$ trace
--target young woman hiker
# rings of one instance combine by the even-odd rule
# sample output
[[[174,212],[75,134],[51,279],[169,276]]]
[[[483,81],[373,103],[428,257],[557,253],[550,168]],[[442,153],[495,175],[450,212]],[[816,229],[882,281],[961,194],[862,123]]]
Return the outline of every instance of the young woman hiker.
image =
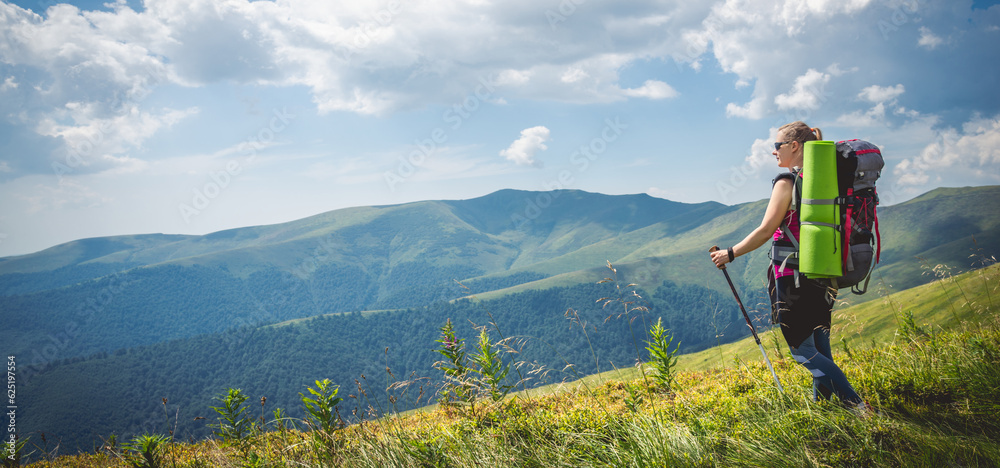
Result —
[[[830,343],[831,313],[837,293],[827,282],[808,279],[778,259],[767,270],[772,311],[794,358],[813,374],[814,399],[828,399],[834,393],[845,405],[865,413],[867,406],[855,391],[842,371],[833,360]],[[770,239],[776,245],[792,245],[781,228],[783,220],[791,234],[798,240],[799,226],[798,214],[792,205],[794,178],[798,176],[803,164],[804,142],[823,139],[820,130],[799,121],[782,126],[778,131],[773,154],[777,159],[778,166],[793,171],[774,178],[771,196],[761,224],[740,242],[728,249],[714,251],[709,255],[718,268],[722,268],[727,263],[762,246]]]

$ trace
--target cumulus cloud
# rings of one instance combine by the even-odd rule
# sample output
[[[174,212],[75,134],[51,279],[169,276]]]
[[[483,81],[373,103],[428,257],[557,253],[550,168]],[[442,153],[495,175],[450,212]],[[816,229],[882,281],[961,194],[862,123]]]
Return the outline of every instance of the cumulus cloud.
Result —
[[[935,140],[926,146],[917,156],[903,160],[893,168],[893,175],[898,178],[898,183],[903,186],[917,186],[947,178],[952,179],[965,178],[967,183],[974,181],[990,183],[1000,183],[1000,115],[991,118],[977,117],[965,123],[960,129],[948,128],[938,131]]]
[[[528,83],[532,75],[532,71],[525,71],[509,69],[499,73],[494,81],[494,83],[500,86],[520,86]]]
[[[59,121],[69,103],[87,107],[92,123],[73,119],[71,125],[84,128],[128,115],[137,104],[145,119],[174,111],[141,109],[142,100],[161,85],[197,87],[220,83],[307,88],[319,114],[342,111],[370,115],[388,115],[395,111],[451,102],[464,98],[486,79],[496,87],[488,102],[501,103],[508,97],[582,103],[602,103],[633,99],[666,99],[678,92],[662,80],[648,79],[642,86],[628,89],[620,85],[620,72],[634,61],[676,54],[682,43],[669,39],[669,29],[688,26],[706,11],[707,6],[674,6],[665,11],[657,2],[640,3],[625,10],[598,6],[580,7],[557,26],[525,18],[545,18],[544,9],[530,1],[500,3],[470,2],[450,6],[428,0],[409,2],[358,1],[334,5],[322,0],[272,2],[195,0],[189,1],[158,0],[146,2],[138,12],[121,2],[108,3],[103,11],[83,11],[69,4],[52,5],[43,15],[8,3],[0,3],[0,52],[1,92],[19,92],[19,99],[0,102],[0,110],[29,122]],[[70,129],[47,126],[47,135],[66,134]],[[31,103],[15,112],[10,103]],[[153,133],[136,131],[135,137],[150,138]]]
[[[171,66],[151,48],[167,43],[163,27],[120,4],[114,4],[114,12],[82,12],[72,5],[60,4],[48,8],[45,18],[13,5],[0,2],[0,27],[9,32],[0,39],[0,63],[15,65],[12,75],[3,82],[7,96],[0,106],[12,128],[34,131],[39,137],[47,137],[43,144],[59,144],[62,148],[47,154],[38,147],[35,152],[15,151],[13,167],[49,170],[51,162],[81,172],[98,171],[135,161],[123,152],[130,148],[139,148],[146,139],[194,112],[170,109],[142,110],[140,105],[155,85],[172,80]]]
[[[927,49],[932,50],[943,44],[945,42],[943,38],[934,34],[927,26],[921,26],[919,30],[920,34],[920,38],[918,40],[918,45]]]
[[[773,142],[776,141],[778,129],[776,126],[769,129],[769,136],[765,139],[755,139],[750,148],[750,152],[745,159],[743,168],[745,172],[757,172],[764,168],[771,167],[775,167],[776,159],[773,153]]]
[[[886,111],[884,103],[880,102],[868,110],[860,110],[839,116],[836,121],[837,126],[850,127],[872,127],[885,124]]]
[[[817,109],[823,101],[827,99],[826,91],[824,91],[831,78],[829,74],[820,72],[810,68],[805,74],[796,78],[791,91],[786,94],[781,94],[775,97],[775,102],[779,109],[783,110],[794,109]]]
[[[627,8],[593,4],[575,6],[571,12],[560,11],[557,24],[543,20],[555,10],[526,1],[446,5],[428,0],[388,3],[372,0],[333,5],[321,0],[286,2],[218,1],[200,0],[184,2],[163,0],[147,2],[139,13],[120,2],[112,5],[113,11],[87,12],[68,5],[54,5],[46,18],[4,3],[4,24],[25,40],[9,42],[2,50],[8,63],[33,64],[52,71],[71,69],[93,76],[93,83],[111,81],[113,92],[171,82],[193,87],[222,81],[308,88],[320,113],[340,111],[379,115],[463,97],[484,77],[491,77],[509,96],[583,103],[600,103],[632,98],[663,99],[678,95],[673,86],[652,78],[636,89],[619,86],[620,72],[634,62],[668,58],[700,70],[707,54],[717,60],[723,71],[735,74],[737,87],[754,86],[753,101],[726,106],[729,115],[756,119],[773,110],[799,109],[816,104],[802,88],[811,79],[830,80],[836,73],[802,74],[804,70],[824,70],[830,62],[861,62],[868,52],[844,45],[844,39],[871,33],[871,25],[856,21],[858,11],[879,17],[891,12],[872,0],[830,1],[762,0],[675,3],[666,5],[652,0],[635,2]],[[933,47],[935,36],[923,25],[921,43]],[[935,6],[919,5],[921,14]],[[893,44],[871,43],[877,48]]]
[[[666,83],[654,80],[647,80],[641,87],[632,89],[626,89],[622,92],[627,96],[634,97],[643,97],[656,100],[676,97],[678,94],[676,90]]]
[[[134,163],[134,159],[122,154],[131,149],[140,147],[144,141],[162,129],[170,127],[189,116],[198,113],[197,107],[184,110],[164,110],[158,113],[140,111],[136,106],[124,113],[107,117],[101,116],[97,104],[72,102],[67,104],[62,112],[55,112],[39,121],[35,130],[40,135],[58,138],[65,142],[68,156],[59,162],[75,170],[84,171],[97,171]]]
[[[508,148],[500,152],[500,156],[519,165],[526,165],[540,167],[542,162],[535,160],[535,152],[548,149],[545,143],[550,139],[550,133],[549,129],[543,126],[536,126],[521,131],[520,138],[512,143]]]
[[[82,12],[72,5],[60,4],[50,7],[45,18],[16,6],[3,3],[0,7],[0,23],[9,33],[4,36],[0,53],[4,62],[46,72],[43,86],[19,87],[27,92],[33,91],[44,104],[57,107],[70,100],[105,102],[108,108],[120,104],[125,94],[138,92],[168,78],[169,66],[147,47],[156,40],[148,36],[138,40],[111,18],[120,20],[116,13],[102,12]],[[150,35],[163,28],[148,27],[145,21],[131,26]]]
[[[960,17],[961,9],[917,1],[903,24],[887,32],[857,18],[893,18],[894,10],[875,0],[826,1],[756,0],[701,2],[666,2],[640,0],[627,5],[593,3],[577,4],[556,23],[546,20],[554,8],[525,0],[496,3],[472,1],[449,4],[427,0],[396,2],[364,0],[335,4],[322,0],[279,2],[192,0],[145,1],[143,11],[134,11],[123,2],[111,3],[107,11],[83,11],[68,4],[53,5],[43,16],[7,3],[0,3],[0,61],[2,75],[0,112],[33,122],[52,120],[52,125],[34,127],[48,135],[70,135],[71,127],[88,128],[129,115],[137,104],[142,118],[126,125],[147,128],[132,133],[139,141],[111,146],[112,152],[141,146],[142,140],[170,128],[169,116],[190,117],[184,110],[143,108],[143,98],[162,85],[197,87],[221,83],[306,89],[319,114],[343,112],[382,116],[401,110],[452,103],[464,98],[486,79],[494,86],[487,102],[500,103],[515,99],[552,100],[577,104],[606,103],[634,99],[665,100],[686,90],[657,76],[629,76],[644,84],[633,88],[622,85],[622,73],[634,72],[636,64],[671,61],[703,73],[718,73],[712,62],[732,78],[738,97],[724,101],[726,116],[752,119],[816,112],[874,118],[876,109],[844,108],[866,77],[854,72],[854,65],[894,56],[904,40],[911,48],[917,16],[937,19],[919,26],[921,47],[940,47],[944,40],[932,32],[942,17],[978,24],[990,19]],[[990,82],[982,85],[945,89],[939,102],[958,102],[960,97],[993,95]],[[863,92],[862,99],[887,103],[903,91],[903,84]],[[89,107],[92,122],[59,120],[70,102]],[[971,61],[979,53],[986,77],[996,69],[988,48],[968,47]],[[994,24],[986,24],[960,40],[992,43],[981,36]],[[897,76],[949,73],[923,67],[899,71]],[[19,93],[21,99],[7,100],[7,93]],[[158,126],[147,120],[164,119]]]
[[[857,95],[858,99],[874,104],[871,108],[863,110],[857,110],[843,114],[837,118],[835,122],[838,126],[858,128],[873,127],[890,125],[887,115],[891,110],[891,115],[912,119],[918,118],[920,114],[898,105],[897,98],[905,92],[905,88],[901,83],[894,86],[884,87],[877,85],[873,85],[866,87]]]
[[[929,28],[951,23],[969,23],[974,25],[961,38],[971,46],[952,58],[955,64],[985,66],[993,73],[998,69],[995,60],[989,59],[982,44],[995,42],[995,36],[987,32],[997,21],[985,12],[933,2],[909,2],[904,8],[872,0],[860,0],[852,2],[744,0],[716,2],[699,26],[685,30],[680,36],[691,51],[689,63],[700,63],[709,54],[725,72],[735,75],[736,88],[753,87],[749,97],[733,99],[726,106],[727,116],[758,119],[790,113],[802,119],[830,113],[841,114],[852,112],[850,95],[857,92],[861,81],[870,79],[871,63],[886,62],[886,57],[898,57],[894,64],[912,63],[915,68],[919,60],[908,60],[908,55],[915,54],[911,42],[922,25],[923,47],[941,47]],[[890,80],[919,82],[910,78],[916,74],[926,75],[930,80],[946,81],[955,68],[941,67],[919,70],[906,65],[902,67],[880,67]],[[995,94],[982,85],[935,90],[955,98],[950,101],[939,98],[940,103]],[[815,99],[802,89],[811,80],[824,80],[829,99],[817,109]],[[830,63],[839,63],[845,74],[838,74],[829,68]],[[869,22],[856,20],[860,17],[872,18]]]
[[[864,110],[856,110],[839,116],[836,120],[836,124],[840,126],[857,128],[868,127],[884,126],[889,124],[888,114],[909,119],[915,119],[920,117],[919,113],[898,105],[897,98],[905,92],[905,88],[901,83],[894,86],[883,87],[878,85],[873,85],[863,88],[857,96],[860,100],[875,104],[871,108]]]
[[[727,116],[732,117],[741,117],[754,120],[763,118],[768,114],[767,99],[763,96],[758,96],[742,106],[734,103],[728,103],[726,109]]]
[[[894,100],[905,92],[905,87],[901,84],[896,84],[898,85],[887,87],[882,87],[877,85],[873,85],[865,88],[859,93],[858,97],[864,100],[874,103],[881,103]]]
[[[591,33],[593,28],[553,28],[523,20],[530,15],[543,15],[543,11],[529,1],[495,5],[471,1],[456,8],[426,0],[402,4],[366,0],[333,6],[326,2],[305,0],[291,3],[201,0],[181,3],[166,1],[150,2],[141,14],[119,4],[115,12],[82,12],[70,6],[62,7],[46,21],[34,14],[34,22],[47,27],[56,17],[75,26],[74,39],[100,38],[155,61],[160,57],[163,70],[175,81],[191,85],[225,81],[309,86],[320,107],[361,112],[377,112],[383,103],[393,108],[405,107],[419,95],[432,98],[447,97],[440,91],[427,95],[442,78],[456,82],[435,87],[453,93],[460,82],[475,83],[477,75],[502,75],[505,83],[523,84],[535,65],[568,65],[538,84],[600,80],[606,85],[593,90],[615,94],[619,66],[649,53],[638,42],[619,49]],[[652,3],[623,12],[610,12],[598,8],[580,9],[572,15],[572,25],[588,25],[637,38],[662,36],[670,17]],[[60,44],[64,35],[54,35],[51,44]],[[581,100],[595,99],[594,95],[581,95]],[[604,13],[614,13],[605,21]]]

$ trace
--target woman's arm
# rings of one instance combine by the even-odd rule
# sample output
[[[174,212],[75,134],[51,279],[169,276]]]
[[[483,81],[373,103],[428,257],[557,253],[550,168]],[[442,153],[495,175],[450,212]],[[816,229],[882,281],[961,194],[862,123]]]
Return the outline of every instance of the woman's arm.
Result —
[[[761,224],[741,241],[732,247],[734,257],[748,253],[758,248],[771,239],[774,233],[780,226],[790,206],[792,193],[793,181],[788,179],[780,179],[773,186],[771,197]],[[729,261],[727,250],[719,250],[710,254],[714,263],[720,268]]]

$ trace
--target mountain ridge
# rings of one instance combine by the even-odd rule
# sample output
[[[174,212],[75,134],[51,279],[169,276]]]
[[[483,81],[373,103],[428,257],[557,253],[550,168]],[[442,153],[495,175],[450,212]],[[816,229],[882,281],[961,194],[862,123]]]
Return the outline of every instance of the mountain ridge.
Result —
[[[296,220],[280,223],[230,228],[201,235],[155,233],[129,234],[84,238],[62,243],[36,252],[14,256],[0,257],[0,268],[9,272],[27,272],[22,269],[17,269],[13,264],[41,255],[58,256],[62,251],[76,248],[92,250],[98,245],[112,244],[132,248],[124,241],[129,240],[135,243],[146,242],[156,239],[169,240],[165,243],[161,243],[151,248],[163,248],[182,241],[213,241],[247,236],[239,234],[261,231],[274,231],[269,236],[272,242],[280,236],[287,241],[313,237],[323,234],[315,229],[305,230],[306,236],[295,235],[295,232],[319,223],[328,225],[322,230],[331,231],[337,229],[340,219],[361,217],[367,221],[387,210],[403,208],[416,208],[430,204],[442,204],[454,208],[459,218],[480,230],[492,234],[501,234],[510,230],[497,228],[496,222],[479,222],[477,227],[470,221],[480,217],[476,206],[501,204],[507,207],[504,211],[512,213],[512,217],[521,214],[511,209],[514,204],[532,206],[531,195],[558,194],[550,198],[558,200],[562,194],[584,194],[591,198],[586,201],[593,202],[595,197],[620,200],[632,198],[670,204],[674,206],[726,206],[713,201],[694,204],[683,203],[652,197],[646,194],[608,195],[571,189],[564,189],[548,192],[504,189],[483,196],[460,200],[426,200],[398,204],[348,207],[324,212]],[[98,260],[107,256],[121,253],[124,249],[105,250],[99,255],[80,253],[78,261],[46,267],[50,269]],[[546,204],[540,211],[556,210],[563,207],[551,207]],[[507,218],[501,225],[509,227],[512,221]],[[514,195],[522,197],[516,200],[508,200]],[[184,258],[198,254],[190,254],[175,258]],[[149,264],[158,263],[150,260]]]

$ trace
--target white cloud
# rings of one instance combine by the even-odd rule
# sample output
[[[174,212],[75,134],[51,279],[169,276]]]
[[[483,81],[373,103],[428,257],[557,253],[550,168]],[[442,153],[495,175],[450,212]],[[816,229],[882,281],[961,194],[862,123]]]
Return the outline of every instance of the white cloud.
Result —
[[[853,112],[849,97],[851,88],[860,88],[859,81],[870,80],[873,70],[911,89],[910,82],[917,83],[927,78],[944,80],[955,72],[953,67],[916,67],[926,61],[912,60],[913,51],[906,47],[921,26],[919,18],[923,18],[924,27],[937,27],[941,24],[984,23],[982,27],[973,27],[961,40],[969,46],[954,57],[954,63],[977,64],[996,70],[995,60],[986,59],[986,44],[996,41],[984,31],[997,20],[983,11],[933,2],[915,2],[902,8],[871,0],[844,2],[821,0],[804,2],[799,0],[726,0],[716,2],[700,27],[687,29],[679,34],[692,53],[683,59],[689,63],[705,60],[703,54],[713,56],[722,70],[735,75],[736,89],[752,85],[752,98],[732,98],[726,110],[728,116],[756,119],[772,116],[784,118],[781,113],[800,120]],[[985,85],[945,88],[943,94],[974,100],[976,95],[992,95]],[[825,81],[828,100],[816,107],[815,93],[807,92],[810,78],[818,85]],[[922,96],[914,96],[914,101],[932,101]],[[839,68],[831,68],[830,63],[840,64]],[[872,21],[857,21],[867,17]],[[879,63],[893,63],[883,67]]]
[[[589,77],[589,75],[583,70],[579,68],[570,68],[561,76],[560,80],[565,83],[573,83],[581,81]]]
[[[776,163],[776,159],[772,152],[774,149],[773,142],[776,140],[778,128],[770,128],[768,139],[755,139],[750,148],[750,153],[745,159],[745,167],[756,171],[770,164],[773,168]]]
[[[10,32],[0,38],[0,63],[13,65],[3,86],[8,92],[31,93],[27,121],[47,123],[35,128],[68,140],[107,121],[122,121],[137,106],[139,115],[119,124],[132,129],[130,137],[107,145],[110,157],[122,158],[148,138],[170,127],[167,116],[187,111],[144,108],[145,96],[161,85],[201,86],[236,83],[264,88],[299,87],[308,90],[318,113],[346,112],[385,116],[398,110],[461,102],[487,78],[493,85],[486,103],[502,103],[514,100],[551,100],[578,104],[618,102],[629,99],[668,99],[688,92],[682,80],[665,82],[663,76],[627,76],[641,85],[632,89],[621,84],[623,74],[635,72],[643,64],[672,60],[709,74],[721,71],[732,75],[737,97],[722,97],[726,116],[759,119],[780,115],[843,116],[839,122],[874,124],[877,117],[902,115],[887,104],[904,92],[902,76],[949,72],[897,60],[903,70],[888,78],[894,87],[869,86],[858,96],[875,104],[886,102],[886,107],[860,110],[849,107],[866,74],[854,72],[865,63],[883,63],[905,38],[909,46],[918,27],[923,47],[938,47],[943,40],[930,31],[941,23],[917,24],[915,16],[953,21],[951,10],[932,2],[922,2],[888,36],[876,26],[877,20],[891,20],[894,10],[872,0],[837,2],[830,0],[719,0],[712,3],[641,0],[624,6],[591,2],[579,5],[557,25],[544,20],[547,7],[525,0],[514,0],[500,4],[475,1],[448,4],[426,0],[395,2],[364,0],[335,4],[320,0],[277,2],[193,0],[185,2],[159,0],[146,2],[139,13],[118,2],[108,11],[82,11],[70,5],[54,5],[44,17],[6,3],[0,4],[0,28]],[[89,120],[73,120],[64,107],[70,102],[90,107]],[[985,95],[993,90],[986,85],[942,90],[969,96]],[[12,71],[28,68],[44,73],[44,80],[32,79]],[[0,103],[5,115],[13,110]]]
[[[1,48],[4,62],[46,70],[50,74],[43,97],[49,102],[54,102],[58,105],[72,97],[78,100],[111,100],[129,92],[134,93],[168,77],[169,67],[146,47],[155,40],[149,37],[163,28],[150,27],[150,21],[133,22],[131,28],[141,31],[141,39],[124,30],[111,18],[120,19],[118,13],[98,12],[82,12],[72,5],[58,4],[49,8],[45,19],[29,11],[4,3],[1,7],[0,24],[10,32]],[[126,8],[119,13],[126,15],[136,13]]]
[[[500,72],[494,82],[497,86],[520,86],[528,83],[533,73],[529,71],[514,70],[511,69]]]
[[[894,86],[885,87],[874,85],[863,88],[857,96],[861,100],[874,103],[874,106],[866,110],[856,110],[839,116],[836,120],[836,125],[846,127],[860,128],[886,126],[890,124],[886,113],[891,110],[891,114],[912,120],[920,117],[919,113],[898,105],[897,98],[905,92],[905,88],[901,83]]]
[[[775,97],[775,104],[782,110],[796,109],[805,110],[813,110],[818,109],[822,102],[827,100],[828,93],[825,90],[826,86],[830,81],[831,75],[812,69],[808,69],[805,74],[796,78],[791,91],[787,94],[781,94]]]
[[[642,97],[656,100],[676,97],[678,94],[676,90],[666,83],[654,80],[647,80],[641,87],[632,89],[626,89],[622,91],[626,96],[633,97]]]
[[[795,36],[803,33],[803,30],[808,29],[811,19],[826,16],[835,15],[839,13],[849,14],[866,8],[873,0],[853,0],[846,2],[830,0],[798,1],[793,0],[784,2],[781,6],[775,8],[781,10],[775,17],[780,26],[785,27],[788,36]],[[729,4],[735,2],[725,2]]]
[[[0,39],[0,62],[15,65],[14,75],[4,80],[3,89],[16,94],[17,99],[5,100],[17,107],[16,113],[4,103],[0,103],[0,110],[18,116],[12,120],[64,147],[49,154],[17,154],[26,161],[20,167],[49,167],[49,162],[38,163],[39,159],[51,157],[53,163],[70,163],[75,171],[96,171],[113,168],[133,167],[137,160],[125,153],[130,149],[141,148],[144,141],[158,132],[193,114],[192,110],[160,109],[156,111],[142,110],[141,104],[155,86],[172,79],[171,66],[152,49],[170,41],[161,24],[118,3],[111,12],[82,12],[72,5],[60,4],[51,6],[44,17],[3,2],[0,6],[0,27],[10,32]],[[17,86],[25,82],[36,83],[32,86]]]
[[[977,117],[965,123],[961,129],[949,128],[937,131],[934,141],[924,147],[917,156],[903,160],[892,169],[901,186],[921,185],[936,181],[965,179],[965,185],[970,185],[974,182],[985,183],[1000,183],[1000,115],[992,118]]]
[[[932,50],[943,44],[945,42],[943,38],[934,34],[927,26],[921,26],[919,30],[920,34],[920,38],[918,40],[918,45],[927,49]]]
[[[885,104],[880,102],[866,111],[857,111],[842,115],[836,119],[837,126],[850,127],[873,127],[887,124],[885,123]]]
[[[578,103],[604,103],[630,98],[663,99],[677,95],[675,88],[649,76],[640,88],[624,89],[619,82],[621,71],[636,62],[669,58],[701,70],[706,53],[712,54],[724,71],[735,74],[737,87],[754,85],[754,101],[727,106],[729,116],[758,118],[777,109],[816,109],[803,81],[839,76],[826,66],[832,62],[856,63],[878,53],[845,46],[843,40],[874,29],[856,18],[860,10],[882,15],[881,6],[871,0],[832,1],[756,0],[663,4],[652,0],[635,2],[624,8],[596,4],[580,5],[555,26],[544,20],[547,9],[528,1],[445,4],[428,0],[408,2],[359,1],[335,5],[319,0],[271,2],[193,0],[181,3],[165,0],[148,2],[139,13],[120,3],[112,4],[113,11],[83,12],[69,5],[55,5],[45,18],[4,3],[6,25],[22,40],[9,42],[3,53],[7,63],[33,64],[52,71],[54,76],[68,69],[88,77],[86,89],[99,95],[97,83],[114,83],[106,93],[134,92],[166,81],[191,86],[221,82],[308,87],[320,113],[340,111],[378,115],[463,98],[485,77],[492,77],[508,98],[549,99]],[[54,89],[65,89],[69,81],[59,80]],[[807,70],[825,70],[817,75],[802,75]]]
[[[661,96],[649,89],[623,90],[617,85],[621,66],[642,60],[668,58],[700,68],[706,53],[712,53],[725,71],[737,74],[737,85],[753,84],[768,101],[789,88],[804,69],[822,70],[831,60],[831,53],[860,60],[867,54],[833,39],[857,37],[859,32],[878,29],[856,19],[862,10],[877,18],[894,13],[873,0],[831,1],[763,0],[669,3],[638,1],[624,8],[595,4],[579,5],[556,26],[545,21],[546,8],[529,1],[444,3],[427,0],[408,2],[359,1],[333,5],[321,0],[273,2],[191,0],[187,2],[149,1],[139,13],[118,2],[110,12],[83,12],[69,5],[54,5],[46,19],[5,3],[7,26],[25,39],[6,49],[11,63],[84,64],[122,84],[144,86],[166,81],[194,85],[224,81],[285,86],[308,86],[320,111],[346,111],[375,114],[461,97],[483,76],[500,76],[499,83],[521,89],[529,97],[543,96],[567,82],[581,85],[557,94],[555,99],[582,102],[606,102],[627,97]],[[921,14],[930,14],[934,5],[919,5]],[[921,33],[933,43],[931,30],[922,25]]]
[[[103,170],[133,163],[133,159],[124,154],[127,150],[140,147],[144,141],[162,129],[170,127],[182,120],[199,112],[197,108],[182,110],[163,110],[157,114],[141,111],[136,106],[121,114],[105,117],[100,115],[100,106],[94,103],[69,102],[61,112],[54,112],[40,120],[35,130],[41,135],[59,138],[65,142],[69,156],[66,160],[78,170]],[[72,121],[73,123],[60,123],[65,121]]]
[[[767,115],[768,111],[766,98],[762,96],[757,96],[749,102],[741,106],[734,103],[728,103],[726,109],[727,116],[732,117],[741,117],[753,120],[760,119]]]
[[[51,8],[46,17],[3,3],[0,26],[13,32],[0,50],[6,63],[34,66],[47,71],[55,81],[45,93],[49,95],[47,106],[58,108],[70,100],[105,103],[166,83],[196,86],[224,82],[278,86],[306,86],[321,113],[340,111],[377,115],[437,103],[449,103],[470,93],[484,77],[491,77],[513,97],[546,98],[570,102],[609,102],[632,97],[659,99],[673,94],[665,83],[624,90],[619,85],[619,71],[630,62],[664,54],[660,49],[680,48],[663,40],[668,28],[689,25],[690,18],[677,19],[678,13],[705,7],[673,7],[666,9],[653,3],[618,12],[602,8],[580,8],[567,19],[566,28],[554,31],[545,21],[531,22],[524,18],[544,18],[544,11],[534,2],[510,2],[500,5],[478,2],[447,5],[427,0],[408,2],[359,1],[335,5],[322,1],[270,2],[193,0],[188,2],[150,1],[138,13],[120,2],[112,5],[114,11],[83,11],[62,3]],[[607,30],[628,40],[610,41],[594,30]],[[499,95],[491,102],[504,102]]]
[[[6,78],[2,84],[0,84],[0,91],[5,91],[18,88],[18,84],[15,80],[15,77],[11,76]]]
[[[501,151],[500,155],[506,159],[520,165],[527,165],[540,167],[541,163],[535,159],[535,152],[547,149],[546,143],[550,137],[550,133],[549,129],[543,126],[536,126],[521,131],[521,135],[519,139],[515,141],[506,149]]]
[[[864,88],[858,96],[862,99],[874,103],[881,103],[894,100],[905,92],[905,87],[901,84],[894,85],[896,86],[884,87],[874,85]]]

